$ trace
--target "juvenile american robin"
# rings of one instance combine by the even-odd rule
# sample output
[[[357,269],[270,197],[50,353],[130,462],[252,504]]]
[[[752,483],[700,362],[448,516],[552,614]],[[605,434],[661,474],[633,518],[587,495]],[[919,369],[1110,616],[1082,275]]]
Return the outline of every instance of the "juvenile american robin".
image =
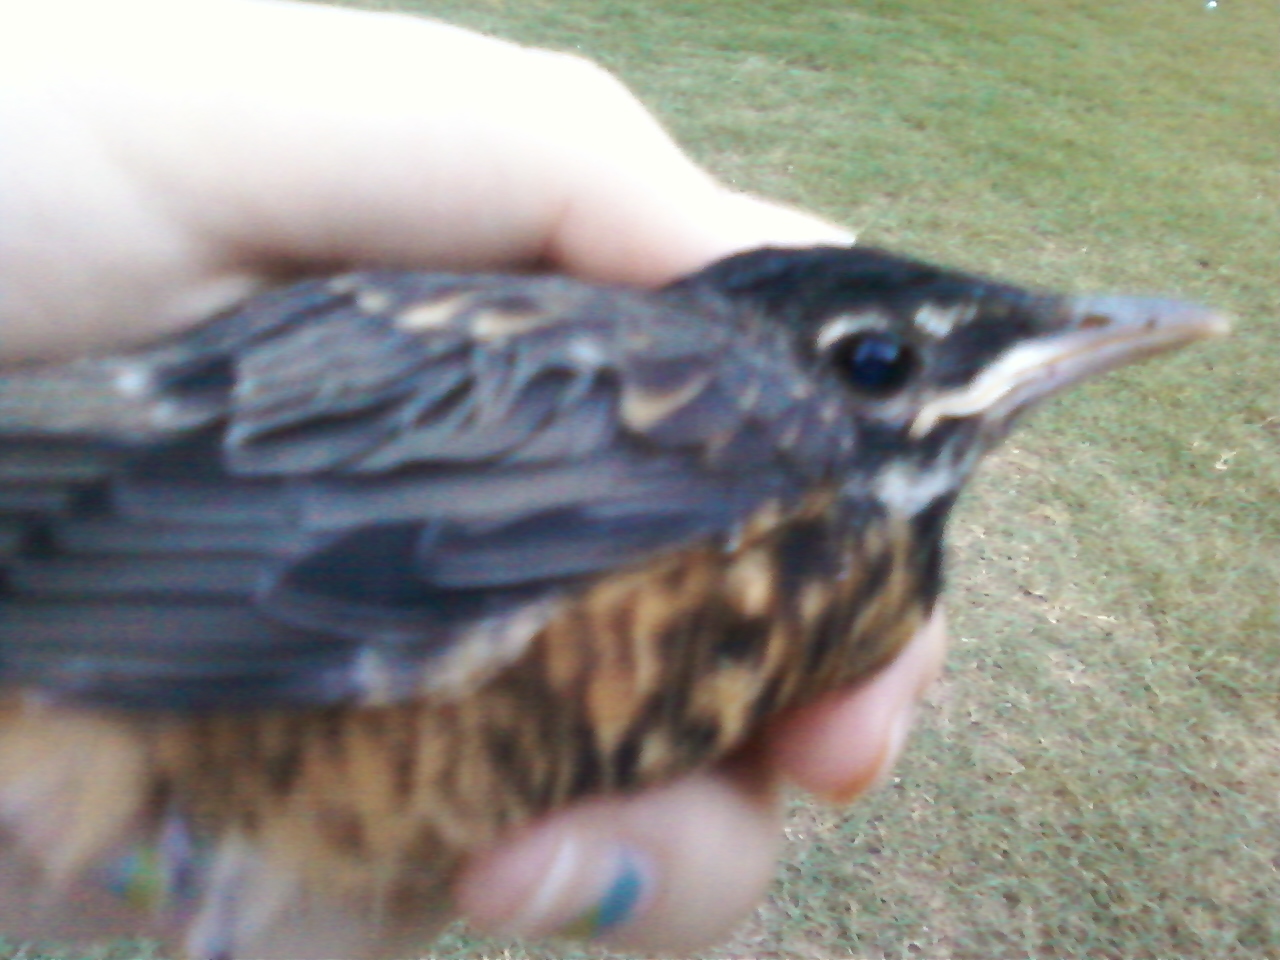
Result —
[[[14,372],[0,379],[0,681],[0,825],[37,871],[55,915],[62,894],[97,882],[142,899],[170,922],[191,958],[334,955],[314,931],[341,929],[343,955],[383,956],[417,931],[462,858],[525,821],[581,797],[657,784],[729,754],[767,719],[876,671],[926,619],[941,589],[943,524],[967,476],[1027,408],[1082,377],[1225,330],[1217,313],[1167,300],[1042,294],[859,246],[745,252],[656,292],[597,287],[558,277],[359,272],[270,291],[174,340],[140,352]]]

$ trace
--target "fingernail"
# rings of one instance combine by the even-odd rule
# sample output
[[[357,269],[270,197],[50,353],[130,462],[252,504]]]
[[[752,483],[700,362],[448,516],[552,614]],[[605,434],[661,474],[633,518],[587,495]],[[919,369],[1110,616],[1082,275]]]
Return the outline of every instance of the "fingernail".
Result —
[[[886,746],[875,774],[871,779],[868,789],[873,791],[886,783],[901,756],[914,725],[917,709],[914,699],[902,708],[893,722],[886,740]]]
[[[201,877],[208,864],[208,852],[192,835],[184,819],[171,815],[164,822],[154,841],[133,844],[104,865],[103,879],[108,890],[134,907],[159,912],[190,909],[196,898]]]
[[[597,901],[575,920],[561,928],[560,935],[574,939],[594,939],[624,925],[638,913],[649,887],[647,872],[636,855],[626,848],[619,848],[613,859],[611,875]]]
[[[593,939],[623,926],[639,914],[653,889],[651,869],[646,858],[630,848],[612,844],[596,850],[593,844],[571,837],[563,840],[539,884],[519,915],[503,927],[503,933],[525,937],[554,935],[575,939]]]
[[[838,804],[848,803],[863,795],[879,788],[887,782],[906,744],[915,720],[916,705],[914,700],[910,700],[900,708],[889,725],[878,760],[871,771],[844,784],[842,788],[834,791],[827,796],[829,800]]]

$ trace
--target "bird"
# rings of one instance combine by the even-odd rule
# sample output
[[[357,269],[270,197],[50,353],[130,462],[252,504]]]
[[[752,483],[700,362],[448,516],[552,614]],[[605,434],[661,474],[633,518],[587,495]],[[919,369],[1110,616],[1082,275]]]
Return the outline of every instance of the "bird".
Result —
[[[1029,408],[1088,376],[1226,331],[1223,314],[1170,299],[1045,293],[858,244],[741,252],[654,291],[594,284],[549,274],[446,274],[375,268],[307,278],[260,293],[184,334],[128,352],[0,371],[0,830],[32,870],[30,917],[57,916],[82,891],[139,904],[190,958],[384,956],[417,935],[463,859],[532,819],[583,797],[643,790],[730,755],[772,718],[874,674],[928,618],[942,590],[946,517],[972,471]]]

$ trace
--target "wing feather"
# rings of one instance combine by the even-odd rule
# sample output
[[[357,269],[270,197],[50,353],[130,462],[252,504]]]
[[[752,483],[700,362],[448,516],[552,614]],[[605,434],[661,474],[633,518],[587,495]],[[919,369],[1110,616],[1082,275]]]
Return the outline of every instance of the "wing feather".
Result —
[[[273,291],[173,343],[131,355],[0,377],[0,677],[78,699],[158,709],[403,697],[468,681],[449,664],[509,658],[536,632],[555,602],[602,573],[695,540],[725,535],[763,499],[792,497],[804,479],[773,426],[816,421],[806,414],[806,374],[774,329],[685,309],[656,295],[600,290],[560,279],[365,273]]]

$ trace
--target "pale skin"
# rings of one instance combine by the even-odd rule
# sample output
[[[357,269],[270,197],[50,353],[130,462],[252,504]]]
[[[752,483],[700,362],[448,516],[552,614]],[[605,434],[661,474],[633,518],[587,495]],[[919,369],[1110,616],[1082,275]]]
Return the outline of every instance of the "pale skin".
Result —
[[[584,59],[517,46],[421,19],[264,0],[0,0],[0,292],[0,357],[9,362],[74,355],[154,339],[295,271],[372,264],[455,270],[544,268],[591,280],[655,286],[732,252],[760,245],[847,242],[849,234],[805,214],[728,190],[695,165],[619,81]],[[620,847],[640,858],[649,882],[632,917],[608,934],[608,943],[641,951],[685,951],[721,938],[755,905],[772,874],[780,836],[777,792],[785,781],[834,802],[850,801],[885,777],[903,745],[914,705],[940,668],[945,632],[940,614],[875,679],[779,722],[734,762],[639,796],[590,802],[552,816],[469,863],[455,890],[459,911],[487,930],[538,936],[568,926],[601,897]]]

